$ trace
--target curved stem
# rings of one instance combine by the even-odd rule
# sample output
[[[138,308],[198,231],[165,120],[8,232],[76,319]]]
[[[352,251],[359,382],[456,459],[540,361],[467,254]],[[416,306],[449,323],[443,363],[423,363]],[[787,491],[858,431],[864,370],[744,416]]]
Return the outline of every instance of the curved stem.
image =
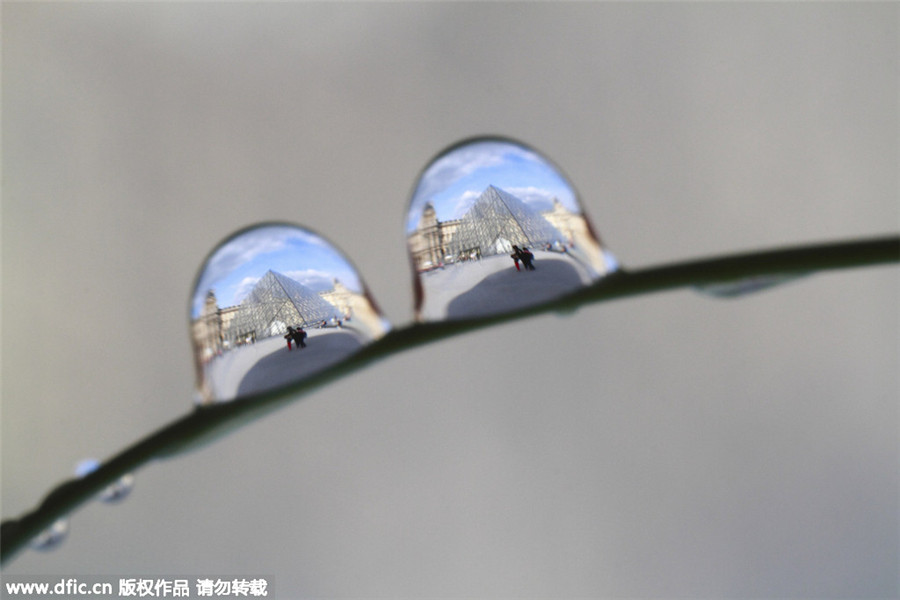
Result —
[[[410,325],[394,330],[343,362],[283,389],[247,397],[227,403],[199,408],[142,439],[109,460],[89,475],[64,482],[51,491],[38,507],[18,518],[4,521],[0,533],[0,563],[8,561],[32,539],[56,520],[70,513],[120,477],[155,459],[165,458],[195,448],[267,414],[333,380],[400,352],[444,338],[509,321],[551,311],[569,311],[588,304],[682,287],[734,281],[761,275],[788,275],[900,262],[900,235],[872,239],[830,243],[754,252],[678,263],[635,270],[621,270],[588,287],[561,298],[514,313],[495,317]]]

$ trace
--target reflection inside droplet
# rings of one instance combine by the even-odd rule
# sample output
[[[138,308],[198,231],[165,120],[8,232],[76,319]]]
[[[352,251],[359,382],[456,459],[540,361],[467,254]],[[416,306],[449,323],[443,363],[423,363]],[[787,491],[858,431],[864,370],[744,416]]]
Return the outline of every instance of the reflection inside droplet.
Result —
[[[56,521],[49,527],[34,538],[30,544],[31,548],[41,551],[47,551],[52,550],[59,546],[68,534],[68,519],[63,518]]]
[[[425,169],[413,194],[406,222],[408,249],[415,274],[417,319],[425,321],[490,316],[540,304],[589,285],[618,268],[614,256],[602,247],[580,205],[576,192],[560,170],[538,153],[516,142],[495,138],[480,138],[454,146],[441,154]]]
[[[806,274],[773,274],[746,278],[734,281],[695,286],[695,290],[703,294],[719,298],[729,298],[738,297],[766,290],[795,280],[806,276]]]
[[[101,501],[112,504],[119,502],[129,495],[134,486],[134,476],[131,474],[126,474],[113,483],[108,486],[100,493],[99,498]],[[75,475],[78,477],[83,477],[99,468],[100,464],[96,459],[88,458],[78,462],[75,469]]]
[[[198,403],[223,401],[279,388],[298,381],[346,358],[386,333],[390,326],[379,312],[355,269],[339,251],[322,237],[302,228],[281,224],[266,224],[243,230],[227,239],[211,253],[198,277],[191,303],[191,330],[198,376]]]

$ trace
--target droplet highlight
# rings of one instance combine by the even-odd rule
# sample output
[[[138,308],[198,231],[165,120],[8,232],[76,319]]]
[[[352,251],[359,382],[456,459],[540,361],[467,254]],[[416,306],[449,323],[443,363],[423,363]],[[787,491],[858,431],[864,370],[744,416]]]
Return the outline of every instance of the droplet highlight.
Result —
[[[405,224],[409,254],[414,276],[416,318],[420,321],[455,320],[504,314],[553,300],[593,283],[618,269],[616,258],[602,246],[584,212],[574,187],[555,165],[534,150],[512,140],[488,137],[465,141],[442,152],[424,170],[413,192]]]
[[[69,530],[68,519],[63,518],[56,521],[49,527],[36,536],[31,542],[30,547],[35,550],[42,551],[48,551],[53,550],[59,546],[66,538]]]
[[[131,474],[126,474],[108,486],[99,494],[98,498],[103,502],[110,504],[115,504],[125,499],[131,492],[134,486],[135,477]],[[76,477],[83,477],[99,468],[100,464],[96,459],[88,458],[78,462],[75,468]]]
[[[225,240],[212,251],[199,273],[191,299],[190,324],[197,375],[196,401],[202,404],[226,401],[287,386],[342,361],[387,333],[391,327],[378,309],[357,271],[341,252],[321,236],[301,227],[284,224],[263,224],[242,230]]]

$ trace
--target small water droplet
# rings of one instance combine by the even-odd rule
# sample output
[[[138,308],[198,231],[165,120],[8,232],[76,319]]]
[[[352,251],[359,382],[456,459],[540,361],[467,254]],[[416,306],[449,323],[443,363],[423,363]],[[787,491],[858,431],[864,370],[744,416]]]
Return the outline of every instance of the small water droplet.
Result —
[[[49,551],[54,549],[60,545],[67,536],[69,528],[68,523],[68,519],[63,518],[56,521],[50,526],[33,539],[30,545],[32,549],[43,551]]]
[[[98,460],[91,458],[86,458],[77,463],[74,470],[75,476],[81,478],[95,471],[100,465]]]
[[[119,502],[129,495],[133,488],[135,479],[132,474],[126,474],[108,486],[100,493],[99,498],[101,501],[112,504]],[[75,475],[78,477],[83,477],[96,470],[100,465],[98,460],[91,458],[80,460],[75,469]]]
[[[584,213],[575,189],[556,166],[532,149],[511,140],[487,137],[464,141],[439,154],[423,171],[412,196],[405,224],[416,293],[415,311],[418,321],[453,320],[502,314],[543,303],[591,284],[619,268],[614,256],[603,248]]]
[[[318,234],[296,226],[283,224],[263,224],[242,230],[223,241],[209,256],[199,273],[191,300],[190,323],[197,374],[197,401],[202,404],[224,401],[275,389],[294,383],[343,360],[384,335],[391,327],[377,308],[357,271],[340,251]]]
[[[131,492],[134,486],[134,476],[131,474],[126,474],[105,489],[100,496],[100,500],[107,503],[118,503],[128,496]]]
[[[695,286],[695,290],[700,293],[717,298],[734,298],[766,290],[795,280],[806,276],[808,274],[773,274],[752,277],[726,282]]]

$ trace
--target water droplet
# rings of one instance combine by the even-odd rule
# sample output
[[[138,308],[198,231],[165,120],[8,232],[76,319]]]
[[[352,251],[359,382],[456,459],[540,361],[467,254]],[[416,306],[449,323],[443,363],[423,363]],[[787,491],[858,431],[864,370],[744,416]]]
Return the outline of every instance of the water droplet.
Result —
[[[76,477],[83,477],[95,471],[100,465],[98,460],[91,458],[81,460],[77,463],[74,472]]]
[[[129,495],[134,486],[134,476],[130,474],[126,474],[100,492],[99,498],[101,501],[112,504],[119,502]],[[97,469],[100,465],[99,461],[92,458],[88,458],[81,461],[76,465],[75,474],[78,477],[83,477]]]
[[[197,401],[204,404],[229,400],[279,388],[301,380],[348,357],[385,334],[391,328],[375,305],[356,269],[335,247],[319,235],[299,227],[283,224],[263,224],[242,230],[225,240],[213,250],[199,273],[191,300],[190,321],[197,376]]]
[[[33,549],[41,551],[49,551],[54,549],[60,545],[67,536],[69,528],[68,523],[68,519],[63,518],[56,521],[48,528],[35,537],[30,544]]]
[[[583,211],[575,189],[558,168],[535,151],[519,143],[502,138],[479,138],[460,143],[439,154],[424,170],[412,196],[406,221],[408,247],[414,274],[417,320],[424,321],[452,320],[501,314],[540,304],[589,285],[618,268],[615,258],[601,245]]]
[[[751,277],[733,281],[696,286],[694,289],[700,293],[717,298],[729,298],[738,297],[769,289],[773,287],[787,283],[806,276],[806,274],[773,274]]]

